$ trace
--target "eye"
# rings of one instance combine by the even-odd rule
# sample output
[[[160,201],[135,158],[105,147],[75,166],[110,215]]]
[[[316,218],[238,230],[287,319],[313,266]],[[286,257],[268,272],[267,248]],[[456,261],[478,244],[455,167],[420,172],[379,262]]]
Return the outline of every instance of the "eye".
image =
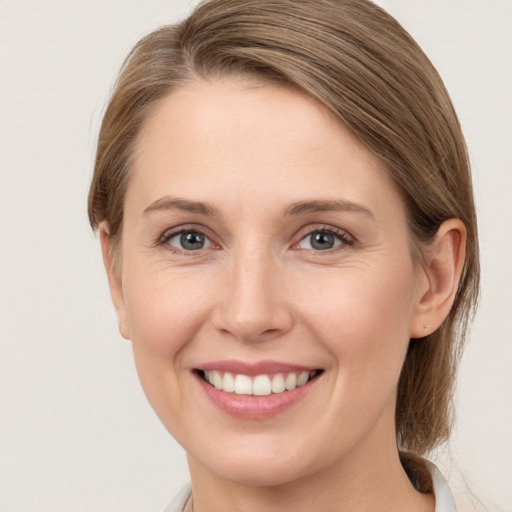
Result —
[[[351,239],[345,232],[332,229],[333,228],[324,228],[309,232],[304,238],[303,237],[297,246],[298,248],[319,251],[323,251],[335,248],[342,245],[351,245],[354,243]]]
[[[172,248],[184,251],[196,251],[210,247],[212,243],[204,233],[196,230],[184,230],[164,236],[163,242],[171,246]]]

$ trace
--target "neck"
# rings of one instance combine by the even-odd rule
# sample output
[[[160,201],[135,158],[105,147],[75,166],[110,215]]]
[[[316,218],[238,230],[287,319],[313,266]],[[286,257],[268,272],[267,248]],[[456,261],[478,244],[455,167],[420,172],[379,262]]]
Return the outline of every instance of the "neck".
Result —
[[[435,507],[434,495],[424,495],[415,490],[411,484],[400,462],[393,434],[391,443],[383,444],[380,435],[378,444],[369,440],[352,453],[346,454],[342,460],[333,465],[295,480],[277,485],[257,486],[228,480],[210,471],[189,455],[189,462],[192,482],[193,512],[229,512],[233,511],[256,512],[263,510],[267,512],[308,512],[312,510],[321,510],[325,512],[407,512],[433,512]]]

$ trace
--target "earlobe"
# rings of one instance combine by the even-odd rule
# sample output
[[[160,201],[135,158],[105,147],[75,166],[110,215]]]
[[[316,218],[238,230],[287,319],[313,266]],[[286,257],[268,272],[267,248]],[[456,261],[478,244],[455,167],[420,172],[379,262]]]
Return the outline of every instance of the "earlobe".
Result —
[[[119,330],[122,336],[126,339],[131,339],[125,303],[122,284],[122,278],[120,270],[116,264],[114,258],[111,239],[107,223],[104,220],[99,226],[98,230],[101,247],[104,266],[106,271],[112,300],[117,314]]]
[[[419,281],[418,293],[415,313],[412,318],[411,333],[411,338],[419,338],[427,336],[439,328],[449,313],[456,295],[465,259],[466,229],[462,221],[458,219],[449,219],[440,226],[434,239],[425,252],[424,257],[425,261]]]

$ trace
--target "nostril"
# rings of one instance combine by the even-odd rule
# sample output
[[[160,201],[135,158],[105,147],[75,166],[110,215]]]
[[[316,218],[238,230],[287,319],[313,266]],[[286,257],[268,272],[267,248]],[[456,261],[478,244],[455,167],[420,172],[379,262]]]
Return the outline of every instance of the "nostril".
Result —
[[[272,336],[276,335],[280,333],[280,330],[278,329],[268,329],[263,332],[262,332],[261,336]]]
[[[229,328],[223,327],[217,329],[222,335],[231,336],[241,341],[254,342],[259,342],[270,341],[286,333],[288,330],[276,328],[264,329],[258,328],[261,326],[253,325],[247,322],[242,323],[240,322],[233,325]]]

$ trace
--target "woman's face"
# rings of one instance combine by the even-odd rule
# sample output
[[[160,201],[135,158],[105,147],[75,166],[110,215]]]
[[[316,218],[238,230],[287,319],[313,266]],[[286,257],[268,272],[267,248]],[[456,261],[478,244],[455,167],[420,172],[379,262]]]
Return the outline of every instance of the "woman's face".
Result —
[[[163,423],[188,452],[192,472],[253,484],[278,484],[345,466],[396,448],[394,421],[397,382],[411,334],[418,319],[416,309],[421,296],[418,273],[411,259],[404,204],[378,160],[322,108],[299,92],[243,80],[223,80],[189,84],[164,99],[146,122],[137,145],[126,199],[119,273],[110,277],[123,335],[132,339],[136,364],[144,390]]]

